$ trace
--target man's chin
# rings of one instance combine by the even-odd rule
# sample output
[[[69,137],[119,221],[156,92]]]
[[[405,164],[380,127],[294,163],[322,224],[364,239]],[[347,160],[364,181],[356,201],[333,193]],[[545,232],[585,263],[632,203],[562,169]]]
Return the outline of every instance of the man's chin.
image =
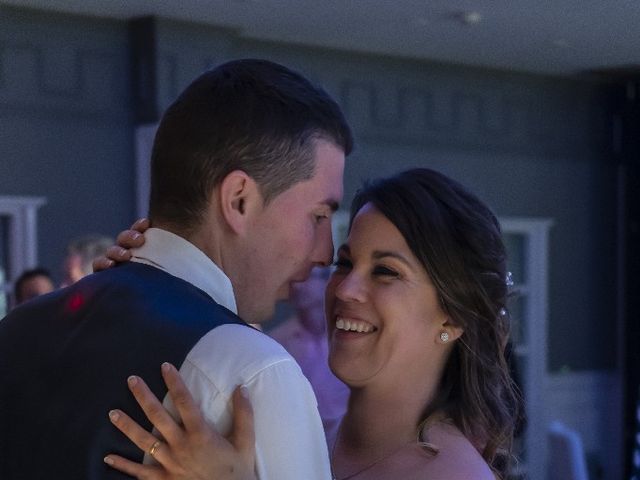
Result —
[[[292,287],[292,283],[288,283],[277,291],[277,295],[276,300],[279,301],[288,301],[291,296]]]

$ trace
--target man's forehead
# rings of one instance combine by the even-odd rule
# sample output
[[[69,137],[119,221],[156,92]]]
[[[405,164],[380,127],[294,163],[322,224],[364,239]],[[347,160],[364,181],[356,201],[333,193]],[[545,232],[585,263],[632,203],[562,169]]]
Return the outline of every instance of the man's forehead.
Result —
[[[336,211],[338,209],[343,196],[343,176],[345,159],[343,150],[330,142],[322,140],[317,140],[315,149],[315,165],[314,172],[311,178],[302,181],[295,185],[292,189],[305,196],[312,202],[314,208],[325,207],[332,211]]]
[[[343,197],[343,178],[344,160],[342,160],[342,164],[335,165],[339,162],[334,161],[328,162],[334,164],[327,166],[330,168],[325,168],[323,172],[318,172],[321,177],[322,191],[321,197],[322,197],[321,203],[328,206],[332,211],[336,211],[339,207]]]

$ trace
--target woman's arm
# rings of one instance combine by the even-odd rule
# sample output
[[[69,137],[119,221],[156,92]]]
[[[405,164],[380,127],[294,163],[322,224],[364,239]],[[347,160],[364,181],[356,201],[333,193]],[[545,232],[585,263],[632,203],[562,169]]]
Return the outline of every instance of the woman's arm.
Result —
[[[129,388],[147,416],[160,435],[160,439],[145,430],[122,411],[116,409],[109,412],[110,421],[139,448],[155,458],[157,465],[144,465],[113,454],[107,455],[104,460],[110,466],[139,479],[154,480],[255,480],[255,461],[253,419],[253,409],[241,388],[236,389],[233,396],[234,428],[228,440],[221,436],[207,423],[176,369],[166,362],[160,370],[180,418],[181,424],[177,423],[141,378],[133,376],[128,379]]]

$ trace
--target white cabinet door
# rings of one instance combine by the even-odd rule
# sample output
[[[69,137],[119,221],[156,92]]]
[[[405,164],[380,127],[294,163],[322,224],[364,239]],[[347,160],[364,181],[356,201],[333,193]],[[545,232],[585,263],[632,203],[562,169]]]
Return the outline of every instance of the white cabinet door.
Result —
[[[47,202],[43,197],[0,196],[0,318],[4,317],[8,309],[8,296],[12,289],[13,281],[26,269],[35,267],[37,263],[37,209]]]
[[[529,480],[544,480],[546,471],[546,434],[544,400],[544,387],[546,383],[547,361],[547,333],[548,283],[548,239],[552,221],[548,219],[530,218],[501,218],[500,221],[509,257],[509,269],[512,273],[514,295],[510,301],[509,308],[512,320],[512,344],[518,380],[523,391],[527,421],[525,429],[516,443],[516,452],[521,460],[511,478],[519,480],[525,478]]]

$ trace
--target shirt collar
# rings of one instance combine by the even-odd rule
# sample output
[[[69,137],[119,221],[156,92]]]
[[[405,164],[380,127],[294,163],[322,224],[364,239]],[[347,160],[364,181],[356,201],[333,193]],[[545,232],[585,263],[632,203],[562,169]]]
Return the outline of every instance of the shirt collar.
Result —
[[[150,228],[144,233],[145,243],[142,247],[132,250],[132,261],[153,266],[190,283],[205,292],[218,303],[237,314],[237,308],[232,284],[224,272],[208,257],[197,247],[183,238],[168,231],[156,228]]]

